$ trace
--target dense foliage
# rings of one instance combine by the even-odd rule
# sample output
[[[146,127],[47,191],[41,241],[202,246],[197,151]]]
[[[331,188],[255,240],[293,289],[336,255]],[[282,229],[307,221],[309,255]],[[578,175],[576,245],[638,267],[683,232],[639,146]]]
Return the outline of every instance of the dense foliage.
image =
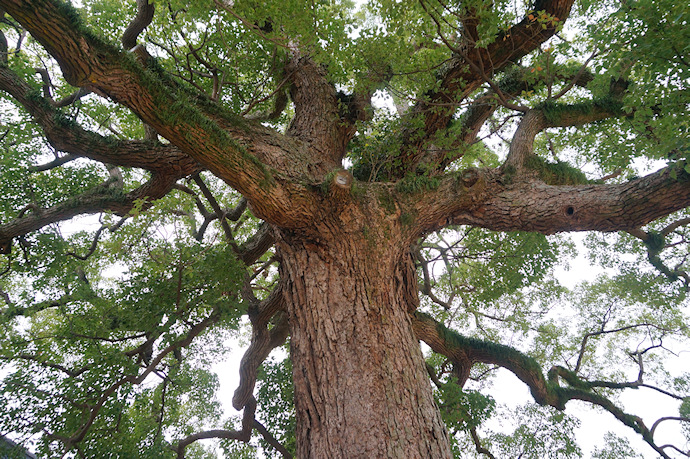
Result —
[[[271,196],[217,172],[234,167],[190,157],[186,148],[201,138],[183,131],[180,140],[122,101],[129,96],[94,81],[75,81],[75,69],[64,65],[62,51],[30,28],[39,20],[18,14],[22,1],[0,1],[0,71],[0,432],[34,449],[40,457],[292,457],[296,449],[292,373],[284,311],[256,326],[256,308],[274,301],[281,260],[267,222],[283,228],[293,221],[265,218]],[[317,161],[294,155],[270,164],[243,143],[260,128],[302,141],[295,123],[301,107],[293,62],[296,49],[318,67],[337,95],[340,113],[351,124],[341,165],[353,175],[352,198],[366,200],[374,186],[395,182],[375,199],[390,214],[417,197],[442,190],[448,176],[456,184],[475,171],[494,170],[505,188],[523,183],[522,170],[539,183],[570,189],[630,183],[656,169],[667,168],[673,186],[687,187],[690,161],[690,5],[677,0],[470,1],[449,3],[442,0],[350,2],[346,0],[198,1],[85,0],[76,6],[49,2],[48,7],[105,60],[113,56],[147,88],[161,88],[150,100],[175,99],[175,106],[156,106],[160,124],[201,126],[209,139],[261,171],[267,190],[283,164],[296,184],[327,196],[332,175],[319,174]],[[642,225],[503,228],[480,219],[451,216],[421,232],[410,247],[420,288],[417,321],[434,320],[447,345],[492,355],[463,370],[454,357],[424,348],[429,376],[455,457],[598,458],[690,456],[690,365],[680,357],[689,347],[690,214],[683,203]],[[219,378],[212,368],[232,351],[230,343],[257,341],[263,329],[272,339],[257,364],[256,412],[249,402],[239,417],[218,401]],[[569,399],[585,400],[647,444],[633,450],[617,429],[593,445],[577,443],[575,433],[581,421],[562,408]],[[552,35],[518,58],[477,69],[475,56],[521,40],[510,33],[521,20]],[[536,401],[507,405],[493,391],[503,367],[518,375],[517,392],[544,386],[550,391]],[[529,113],[538,113],[543,121],[524,165],[514,161],[515,132]],[[630,392],[642,405],[652,391],[670,400],[673,410],[660,419],[639,419]],[[563,270],[581,250],[599,274],[568,288],[562,281],[572,274]],[[404,209],[399,216],[402,227],[415,227],[418,215]],[[676,432],[671,446],[657,440],[666,428]],[[574,239],[560,231],[602,229]],[[568,21],[549,12],[568,3]],[[260,140],[275,149],[292,148],[266,137]],[[542,377],[532,385],[524,372]],[[466,76],[480,72],[474,84]],[[472,42],[460,40],[471,31]]]

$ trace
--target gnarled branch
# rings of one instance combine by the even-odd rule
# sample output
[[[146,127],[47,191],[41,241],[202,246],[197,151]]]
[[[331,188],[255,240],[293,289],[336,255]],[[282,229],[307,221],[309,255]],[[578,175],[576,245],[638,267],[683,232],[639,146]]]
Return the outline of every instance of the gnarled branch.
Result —
[[[625,425],[641,435],[645,442],[665,459],[670,459],[662,447],[655,443],[652,432],[639,417],[626,413],[607,398],[592,391],[591,387],[572,372],[562,367],[554,366],[549,372],[549,380],[545,378],[539,365],[534,360],[511,347],[471,338],[464,337],[442,325],[426,314],[417,312],[412,315],[412,324],[417,337],[429,345],[434,351],[450,358],[456,368],[461,368],[460,375],[468,375],[470,367],[477,363],[495,364],[507,369],[513,373],[528,386],[535,401],[541,405],[550,405],[562,411],[570,400],[580,400],[599,406],[613,415]],[[568,387],[560,387],[559,380],[560,376],[568,383]],[[460,386],[466,381],[460,378]]]

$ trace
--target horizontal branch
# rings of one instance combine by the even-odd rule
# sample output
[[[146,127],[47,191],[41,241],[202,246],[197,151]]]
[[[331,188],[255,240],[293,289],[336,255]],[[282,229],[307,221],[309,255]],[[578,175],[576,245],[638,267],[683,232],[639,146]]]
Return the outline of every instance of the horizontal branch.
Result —
[[[618,184],[595,184],[569,185],[547,184],[538,178],[530,177],[512,182],[513,176],[493,170],[481,169],[469,169],[442,179],[437,186],[416,197],[404,211],[415,217],[415,222],[409,226],[408,234],[412,242],[421,235],[448,225],[466,225],[483,227],[495,231],[531,231],[546,234],[569,231],[623,231],[640,227],[656,219],[682,209],[690,205],[690,176],[679,170],[675,178],[670,168],[665,168],[646,176]]]
[[[523,167],[528,158],[532,156],[536,136],[547,128],[580,126],[610,118],[625,115],[620,102],[612,100],[603,100],[573,105],[559,104],[550,102],[537,108],[527,111],[519,124],[511,143],[508,155],[503,167],[519,170]]]
[[[45,209],[33,208],[32,212],[27,212],[7,223],[0,225],[0,254],[10,253],[12,240],[16,237],[24,235],[53,223],[67,220],[79,215],[99,213],[109,211],[121,216],[125,215],[133,209],[137,201],[145,200],[144,208],[150,207],[152,202],[165,196],[172,188],[178,177],[171,177],[154,175],[149,181],[129,193],[124,193],[118,188],[113,188],[106,186],[100,186]]]
[[[195,433],[186,437],[178,442],[176,449],[178,459],[184,459],[185,455],[184,453],[187,446],[199,440],[217,438],[223,439],[238,440],[248,443],[251,437],[251,432],[254,425],[255,419],[256,402],[253,398],[245,407],[242,420],[242,429],[238,431],[222,429],[209,430]]]
[[[148,171],[186,176],[198,171],[202,168],[196,161],[173,145],[169,144],[165,145],[157,142],[133,140],[123,141],[100,135],[84,129],[72,120],[68,118],[47,99],[42,96],[13,71],[6,67],[0,65],[0,89],[9,94],[22,105],[42,129],[47,139],[56,150],[70,153],[63,159],[42,167],[38,166],[33,169],[39,171],[56,166],[72,157],[83,157],[118,166],[140,168]]]

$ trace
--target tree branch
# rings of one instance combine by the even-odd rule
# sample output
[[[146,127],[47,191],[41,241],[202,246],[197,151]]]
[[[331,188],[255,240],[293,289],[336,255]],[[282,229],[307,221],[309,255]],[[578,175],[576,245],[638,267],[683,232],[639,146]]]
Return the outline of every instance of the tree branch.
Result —
[[[536,0],[533,11],[544,11],[551,17],[556,18],[544,28],[528,16],[505,32],[500,33],[493,42],[484,49],[475,47],[472,36],[464,37],[467,48],[461,55],[452,59],[439,79],[439,89],[429,94],[414,106],[408,114],[413,118],[421,116],[424,121],[422,129],[408,129],[403,133],[404,147],[401,157],[401,166],[396,169],[395,177],[402,177],[422,160],[427,150],[425,146],[440,130],[445,129],[460,103],[482,85],[487,77],[505,68],[531,52],[555,34],[558,28],[568,17],[574,0]]]
[[[155,11],[155,2],[148,0],[137,0],[137,13],[124,32],[121,39],[122,44],[125,49],[129,50],[135,47],[138,36],[152,21]]]
[[[173,173],[181,177],[192,174],[200,169],[200,165],[173,145],[165,145],[148,141],[120,141],[85,130],[66,116],[32,88],[12,70],[6,67],[0,66],[0,90],[7,92],[21,104],[44,131],[47,139],[56,150],[71,153],[44,166],[36,166],[33,170],[40,171],[55,167],[75,157],[84,157],[105,163],[126,167],[133,167],[161,173]]]
[[[263,223],[250,239],[243,244],[240,248],[240,258],[246,265],[250,265],[260,258],[274,243],[275,239],[269,224]]]
[[[150,180],[136,189],[126,194],[119,190],[104,186],[100,186],[75,197],[70,198],[61,203],[46,209],[36,209],[32,212],[20,216],[8,223],[0,225],[0,253],[5,254],[10,253],[12,239],[21,236],[50,224],[69,219],[78,215],[98,213],[106,211],[111,211],[121,216],[126,215],[139,200],[146,200],[143,208],[147,208],[156,200],[166,195],[172,188],[177,177],[168,177],[153,175]]]
[[[464,153],[462,146],[468,146],[477,141],[477,137],[484,124],[498,108],[504,105],[494,89],[490,89],[479,96],[472,102],[467,111],[462,114],[457,121],[453,121],[451,129],[460,131],[448,148],[431,150],[427,153],[424,163],[429,163],[437,171],[442,171],[451,163]],[[535,78],[524,68],[517,66],[510,69],[496,85],[506,100],[512,100],[523,92],[533,90],[544,83],[543,79]],[[582,66],[574,75],[571,68],[556,69],[550,77],[555,80],[570,80],[569,87],[576,85],[586,87],[588,83],[592,81],[593,77],[590,73],[586,72],[586,66]]]
[[[317,153],[312,155],[321,169],[328,171],[340,166],[346,151],[347,144],[355,132],[354,122],[357,118],[356,113],[353,121],[348,118],[347,108],[349,104],[344,95],[337,93],[334,85],[328,81],[325,69],[308,57],[301,56],[295,50],[284,70],[290,79],[290,95],[295,107],[295,114],[287,131],[287,135],[300,139],[309,144]]]
[[[631,235],[640,239],[643,243],[647,251],[647,257],[651,265],[655,267],[659,272],[665,276],[672,282],[674,282],[680,279],[683,283],[686,291],[690,290],[690,275],[678,266],[672,269],[667,266],[663,261],[660,256],[664,249],[668,248],[665,238],[677,228],[688,223],[689,219],[685,218],[670,224],[660,232],[652,231],[647,232],[639,228],[634,228],[626,231]]]
[[[454,365],[469,373],[469,369],[464,369],[477,363],[495,364],[505,368],[512,372],[529,387],[532,395],[538,404],[552,406],[562,411],[569,400],[581,400],[603,408],[624,424],[639,433],[648,444],[665,459],[670,459],[661,447],[655,443],[652,432],[648,429],[640,418],[626,413],[607,398],[591,391],[586,382],[577,377],[574,373],[562,367],[554,367],[550,370],[548,384],[541,369],[535,360],[510,347],[490,342],[464,337],[442,325],[426,314],[417,312],[412,315],[412,324],[417,337],[429,345],[433,351],[449,357]],[[559,377],[563,377],[570,387],[563,387],[559,385]],[[461,380],[461,386],[465,382]]]
[[[260,421],[254,420],[254,427],[264,438],[268,443],[272,446],[286,459],[292,459],[293,457],[291,453],[268,431],[264,425],[259,422]]]
[[[274,144],[284,142],[279,134],[230,114],[209,99],[175,84],[150,59],[144,63],[152,68],[148,72],[131,56],[96,38],[78,18],[78,14],[67,5],[56,0],[13,0],[5,2],[6,12],[24,26],[59,64],[67,81],[73,85],[90,89],[130,109],[165,138],[248,198],[256,215],[287,227],[303,225],[313,216],[310,211],[316,208],[315,194],[303,185],[284,179],[280,173],[269,168],[258,159],[256,136],[270,136]],[[235,128],[226,131],[218,123],[222,119],[222,125]]]
[[[687,207],[690,203],[690,176],[681,171],[673,178],[671,168],[665,168],[647,176],[618,184],[549,185],[536,178],[520,180],[513,183],[507,177],[492,170],[469,169],[446,177],[438,182],[438,186],[419,195],[402,211],[416,216],[416,221],[410,225],[407,234],[411,243],[421,235],[448,225],[469,225],[482,227],[495,231],[531,231],[549,234],[566,231],[618,231],[638,228],[658,218]]]
[[[287,337],[289,332],[287,317],[283,314],[279,317],[276,325],[269,330],[267,326],[269,320],[278,310],[282,309],[282,291],[278,286],[260,306],[254,314],[250,313],[250,319],[252,323],[252,336],[251,343],[240,362],[240,383],[233,397],[233,405],[236,409],[240,409],[245,405],[252,395],[256,381],[258,368],[272,350],[283,343]]]
[[[254,427],[255,418],[256,402],[253,398],[247,404],[244,409],[242,421],[242,429],[238,431],[221,429],[204,431],[193,434],[186,437],[178,442],[176,449],[178,459],[184,459],[184,452],[187,446],[197,441],[204,439],[218,438],[234,440],[239,440],[245,442],[250,442],[252,428]]]
[[[491,459],[495,459],[495,457],[486,447],[482,446],[481,441],[478,435],[475,427],[471,427],[470,431],[471,437],[475,446],[477,453],[482,454]]]
[[[525,163],[533,154],[534,142],[536,135],[548,128],[578,126],[613,117],[626,115],[621,109],[621,103],[608,100],[604,102],[595,101],[588,103],[576,105],[561,105],[550,102],[544,107],[527,111],[521,121],[511,143],[509,152],[503,168],[512,168],[516,170],[522,169]]]

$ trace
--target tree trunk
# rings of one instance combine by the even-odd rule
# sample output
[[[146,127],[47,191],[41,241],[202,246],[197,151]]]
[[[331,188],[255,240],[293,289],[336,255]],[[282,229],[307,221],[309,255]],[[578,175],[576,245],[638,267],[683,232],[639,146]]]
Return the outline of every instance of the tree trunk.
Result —
[[[281,260],[281,277],[287,280],[285,292],[291,331],[291,347],[297,423],[297,455],[300,459],[315,458],[452,458],[447,433],[434,400],[419,344],[412,331],[409,312],[417,306],[417,284],[412,260],[401,242],[398,219],[389,217],[380,223],[369,220],[373,217],[343,218],[344,211],[337,220],[300,234],[280,230],[277,245]]]

